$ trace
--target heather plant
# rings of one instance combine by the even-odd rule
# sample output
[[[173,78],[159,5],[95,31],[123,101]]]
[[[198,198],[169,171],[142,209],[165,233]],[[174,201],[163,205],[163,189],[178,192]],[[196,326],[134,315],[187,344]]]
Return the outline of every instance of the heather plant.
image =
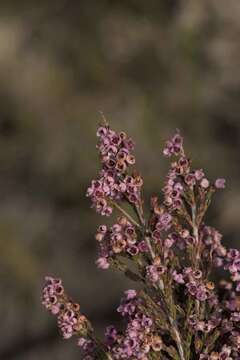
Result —
[[[85,360],[99,359],[118,360],[124,359],[141,360],[169,359],[178,360],[223,360],[240,359],[240,252],[235,249],[226,249],[221,241],[222,235],[215,229],[205,224],[205,216],[215,191],[225,187],[225,181],[222,177],[211,183],[202,169],[193,169],[191,161],[185,153],[183,145],[183,139],[179,131],[165,144],[163,154],[172,160],[161,194],[151,198],[148,214],[143,208],[143,179],[135,167],[134,142],[123,132],[114,132],[105,120],[97,130],[98,143],[97,147],[100,156],[101,168],[96,179],[91,182],[87,194],[95,211],[103,216],[118,215],[111,226],[101,225],[97,228],[96,239],[99,249],[99,256],[96,262],[98,267],[105,270],[111,267],[120,271],[137,283],[137,290],[131,289],[126,291],[117,310],[124,319],[125,327],[123,332],[112,326],[107,327],[104,340],[100,342],[95,335],[91,323],[81,312],[79,304],[73,302],[66,293],[60,279],[47,277],[43,292],[43,303],[48,310],[57,317],[58,326],[65,340],[76,335]]]

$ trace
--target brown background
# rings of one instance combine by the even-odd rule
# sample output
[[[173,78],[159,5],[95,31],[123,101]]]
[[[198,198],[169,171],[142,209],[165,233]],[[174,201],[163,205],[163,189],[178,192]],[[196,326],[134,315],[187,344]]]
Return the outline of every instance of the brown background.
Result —
[[[89,202],[85,197],[86,188],[98,169],[95,132],[99,117],[98,111],[102,109],[114,128],[125,130],[135,139],[138,167],[145,179],[145,196],[147,204],[151,193],[159,193],[162,186],[167,163],[161,156],[163,141],[179,127],[185,137],[187,150],[192,156],[196,166],[206,169],[210,179],[225,175],[228,185],[227,190],[217,197],[209,214],[209,223],[218,227],[225,234],[224,243],[237,246],[239,229],[240,139],[240,2],[235,0],[169,1],[137,0],[103,1],[9,1],[1,0],[0,5],[0,260],[0,307],[1,329],[0,360],[80,359],[79,352],[74,341],[62,341],[58,334],[54,319],[43,310],[40,301],[42,281],[45,274],[61,276],[69,293],[80,301],[83,310],[91,318],[99,334],[106,324],[119,322],[115,311],[123,290],[130,286],[121,276],[112,272],[101,272],[95,268],[96,249],[94,235],[96,225],[105,221],[89,209]]]

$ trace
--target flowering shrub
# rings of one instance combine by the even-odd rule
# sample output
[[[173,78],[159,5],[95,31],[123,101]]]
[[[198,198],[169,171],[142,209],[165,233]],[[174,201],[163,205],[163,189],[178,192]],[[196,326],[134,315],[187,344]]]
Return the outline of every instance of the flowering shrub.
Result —
[[[183,145],[183,139],[178,131],[166,144],[162,154],[173,159],[163,187],[163,195],[159,198],[155,196],[151,199],[150,213],[146,215],[143,209],[142,178],[135,168],[134,143],[124,132],[114,132],[105,121],[98,129],[97,134],[99,140],[97,147],[100,155],[101,169],[96,179],[92,181],[87,193],[95,210],[103,216],[110,216],[114,210],[120,215],[112,226],[101,225],[97,230],[96,239],[99,246],[99,256],[96,262],[98,267],[105,270],[111,267],[119,270],[134,281],[139,282],[141,290],[126,290],[118,310],[126,324],[124,331],[118,331],[113,325],[106,328],[105,339],[101,342],[95,337],[91,322],[80,312],[80,306],[72,301],[65,292],[61,280],[47,277],[43,292],[43,305],[57,317],[59,328],[65,340],[76,335],[85,360],[98,359],[116,359],[151,360],[160,359],[187,360],[191,359],[210,360],[223,360],[240,359],[240,252],[235,249],[226,249],[221,242],[222,235],[215,229],[205,224],[204,219],[215,190],[225,188],[225,180],[221,178],[212,183],[207,178],[202,169],[192,169],[190,159],[186,156]],[[226,270],[226,280],[216,276],[219,270]]]

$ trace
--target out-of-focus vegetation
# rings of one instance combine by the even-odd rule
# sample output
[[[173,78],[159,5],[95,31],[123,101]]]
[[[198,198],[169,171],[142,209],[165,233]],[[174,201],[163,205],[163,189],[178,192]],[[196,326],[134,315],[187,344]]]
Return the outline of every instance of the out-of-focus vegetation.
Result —
[[[1,262],[0,285],[1,342],[0,359],[46,360],[79,359],[78,350],[74,343],[60,341],[52,319],[41,308],[40,299],[42,279],[45,274],[60,275],[68,286],[68,292],[81,302],[82,308],[101,331],[106,324],[118,321],[115,310],[122,292],[129,284],[116,273],[98,271],[94,264],[96,254],[94,236],[95,226],[106,219],[97,217],[89,208],[89,203],[85,198],[86,187],[96,173],[98,166],[95,145],[95,129],[100,117],[98,112],[102,109],[114,128],[126,130],[135,140],[139,168],[145,179],[146,204],[151,193],[160,193],[167,162],[160,157],[163,141],[177,128],[181,129],[196,166],[205,167],[211,177],[226,176],[228,184],[227,190],[215,200],[215,211],[209,215],[209,222],[225,234],[225,241],[236,245],[239,231],[240,167],[240,68],[240,1],[213,0],[191,1],[182,0],[150,1],[65,1],[20,1],[2,0],[0,4],[0,245]]]

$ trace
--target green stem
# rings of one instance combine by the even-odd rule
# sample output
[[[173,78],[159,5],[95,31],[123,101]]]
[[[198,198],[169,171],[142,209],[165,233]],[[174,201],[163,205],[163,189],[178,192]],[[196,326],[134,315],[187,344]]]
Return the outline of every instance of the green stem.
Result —
[[[121,206],[116,203],[117,202],[112,201],[111,204],[122,213],[125,217],[129,219],[129,221],[133,223],[136,227],[141,228],[141,225],[137,222],[136,221],[136,220],[132,218],[132,216],[127,213]]]
[[[162,294],[162,298],[165,306],[166,315],[167,317],[173,333],[174,339],[176,343],[178,350],[180,358],[180,360],[185,360],[184,352],[183,348],[182,341],[177,325],[175,321],[172,317],[170,313],[167,305],[165,301],[163,292],[164,290],[164,284],[162,279],[160,279],[158,283],[158,286]],[[152,258],[154,260],[156,256],[153,248],[151,244],[150,237],[145,234],[145,240],[146,242]],[[145,221],[143,218],[141,213],[137,207],[136,208],[136,209],[139,215],[140,220],[145,231]]]
[[[176,343],[180,359],[181,360],[186,360],[185,357],[183,348],[182,341],[178,328],[178,327],[175,321],[172,317],[170,313],[167,305],[165,301],[163,292],[164,290],[164,284],[162,280],[160,279],[158,283],[158,286],[162,294],[162,299],[164,303],[165,307],[166,315],[167,317],[172,330],[174,339]],[[147,236],[146,231],[146,222],[144,218],[142,213],[142,209],[139,208],[139,206],[135,206],[136,211],[142,227],[145,238],[146,243],[148,247],[152,260],[154,260],[156,256],[153,248],[151,244],[151,240],[150,236]]]

